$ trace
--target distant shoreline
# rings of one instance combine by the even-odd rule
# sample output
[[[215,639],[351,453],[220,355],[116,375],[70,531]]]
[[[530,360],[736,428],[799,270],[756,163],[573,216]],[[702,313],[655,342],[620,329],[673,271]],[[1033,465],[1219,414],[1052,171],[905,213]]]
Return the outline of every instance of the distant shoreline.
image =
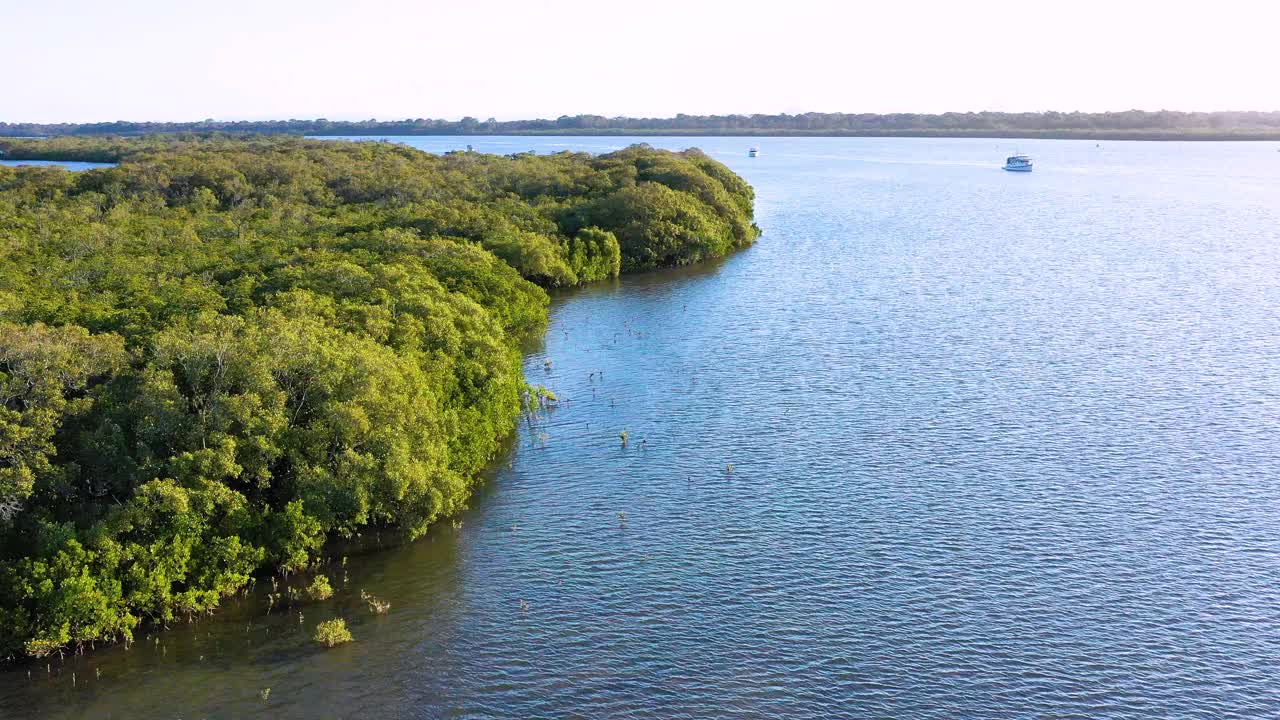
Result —
[[[690,137],[784,137],[929,138],[1017,139],[1168,141],[1280,141],[1280,131],[1221,132],[1175,131],[1055,130],[1035,131],[955,130],[853,131],[827,131],[732,129],[701,130],[697,129],[559,129],[497,132],[347,132],[339,134],[309,133],[303,137],[475,137],[512,136]]]
[[[1085,129],[1071,130],[1000,130],[978,129],[874,131],[733,129],[570,129],[520,130],[488,132],[349,130],[337,132],[298,133],[294,132],[197,131],[201,134],[250,135],[291,135],[310,138],[329,137],[494,137],[498,136],[645,137],[800,137],[823,138],[914,138],[1090,140],[1171,142],[1176,141],[1236,141],[1247,142],[1280,141],[1280,131],[1201,131],[1197,130],[1139,131]],[[49,137],[139,137],[156,134],[175,134],[143,131],[122,132],[60,134],[41,136],[0,134],[0,140],[36,140]]]
[[[204,134],[324,136],[587,136],[884,137],[1186,141],[1280,141],[1280,111],[1232,111],[1202,112],[1129,110],[1097,113],[1067,112],[976,112],[929,114],[905,113],[830,113],[703,115],[679,114],[673,117],[609,117],[588,114],[545,119],[501,120],[466,117],[459,120],[416,118],[385,120],[336,121],[323,118],[278,120],[206,120],[178,122],[120,121],[88,123],[0,123],[0,136],[129,136],[159,134]]]

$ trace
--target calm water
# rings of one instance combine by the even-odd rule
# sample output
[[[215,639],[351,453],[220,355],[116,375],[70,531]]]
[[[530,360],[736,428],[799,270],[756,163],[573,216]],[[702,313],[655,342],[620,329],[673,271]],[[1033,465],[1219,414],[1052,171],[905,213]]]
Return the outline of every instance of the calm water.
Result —
[[[648,138],[660,147],[704,146],[757,187],[759,245],[715,266],[641,276],[557,297],[546,339],[528,354],[527,373],[567,401],[522,432],[457,528],[443,525],[418,544],[351,558],[335,601],[264,617],[260,595],[232,603],[221,616],[119,648],[0,676],[0,706],[10,717],[769,718],[1256,718],[1280,715],[1280,209],[1278,145],[959,140]],[[435,152],[472,144],[480,151],[611,149],[629,141],[615,138],[418,138],[409,143]],[[336,613],[350,618],[357,643],[325,652],[306,640],[315,622]],[[1035,174],[1006,174],[997,167],[1015,148],[1036,156]],[[360,608],[360,588],[391,600],[391,613],[375,617]]]
[[[96,162],[33,160],[6,160],[0,159],[0,166],[20,167],[25,166],[52,166],[61,167],[73,171],[82,171],[110,167],[114,167],[116,163],[106,163]]]

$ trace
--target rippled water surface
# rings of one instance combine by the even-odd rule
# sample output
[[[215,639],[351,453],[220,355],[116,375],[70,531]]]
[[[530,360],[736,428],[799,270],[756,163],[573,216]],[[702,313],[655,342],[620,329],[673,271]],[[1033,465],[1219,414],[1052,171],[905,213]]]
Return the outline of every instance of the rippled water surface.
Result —
[[[219,616],[113,649],[0,675],[0,712],[13,717],[768,718],[1255,718],[1280,716],[1280,157],[1275,144],[950,140],[648,138],[654,146],[703,146],[754,184],[763,236],[755,247],[713,266],[639,276],[557,297],[547,337],[527,355],[529,379],[553,388],[565,402],[523,430],[461,521],[408,546],[351,557],[335,601],[264,617],[258,595],[234,602]],[[414,138],[407,142],[436,152],[473,144],[479,152],[611,148],[631,142],[616,138]],[[356,643],[326,652],[306,639],[315,622],[336,613],[350,618]],[[1016,149],[1036,156],[1034,174],[1001,173],[998,165]],[[391,613],[374,617],[360,608],[360,588],[391,600]]]

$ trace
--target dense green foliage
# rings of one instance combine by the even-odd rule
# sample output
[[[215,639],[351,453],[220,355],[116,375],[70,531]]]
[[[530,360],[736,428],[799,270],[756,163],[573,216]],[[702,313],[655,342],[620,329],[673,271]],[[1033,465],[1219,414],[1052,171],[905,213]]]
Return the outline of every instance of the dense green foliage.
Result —
[[[952,135],[997,136],[1097,137],[1280,138],[1280,112],[1194,112],[1129,110],[1121,112],[1088,113],[1074,112],[978,112],[930,114],[904,113],[881,114],[861,113],[744,114],[700,116],[681,114],[668,118],[607,117],[596,115],[562,116],[556,119],[500,121],[467,117],[457,121],[423,118],[388,121],[283,120],[279,121],[206,121],[181,123],[121,122],[81,124],[0,123],[0,136],[49,135],[123,135],[183,132],[218,132],[324,135],[602,134]]]
[[[353,641],[353,637],[344,620],[340,618],[322,622],[317,625],[313,638],[318,643],[330,648]]]
[[[614,277],[622,271],[694,262],[753,242],[752,190],[726,168],[696,150],[676,154],[638,146],[608,155],[433,156],[393,144],[310,141],[149,138],[135,141],[62,140],[33,143],[48,155],[75,154],[120,160],[120,166],[76,174],[55,168],[0,168],[0,656],[45,653],[99,639],[129,637],[138,623],[209,610],[260,572],[300,570],[313,562],[327,535],[351,536],[367,525],[396,528],[411,536],[463,506],[477,474],[495,454],[523,406],[519,342],[545,326],[548,297],[543,288]]]

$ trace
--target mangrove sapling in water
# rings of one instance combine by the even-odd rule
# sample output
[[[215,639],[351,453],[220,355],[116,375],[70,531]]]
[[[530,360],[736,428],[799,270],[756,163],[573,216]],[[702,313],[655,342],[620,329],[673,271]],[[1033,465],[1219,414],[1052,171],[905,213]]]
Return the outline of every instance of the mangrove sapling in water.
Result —
[[[381,600],[375,596],[361,589],[361,597],[367,604],[371,613],[378,614],[384,614],[388,612],[391,606],[390,602]]]
[[[333,594],[333,590],[326,575],[321,574],[316,576],[306,590],[307,597],[313,601],[320,601],[329,599]]]
[[[344,620],[337,618],[319,623],[316,628],[314,636],[315,641],[329,648],[352,641],[353,637]]]

